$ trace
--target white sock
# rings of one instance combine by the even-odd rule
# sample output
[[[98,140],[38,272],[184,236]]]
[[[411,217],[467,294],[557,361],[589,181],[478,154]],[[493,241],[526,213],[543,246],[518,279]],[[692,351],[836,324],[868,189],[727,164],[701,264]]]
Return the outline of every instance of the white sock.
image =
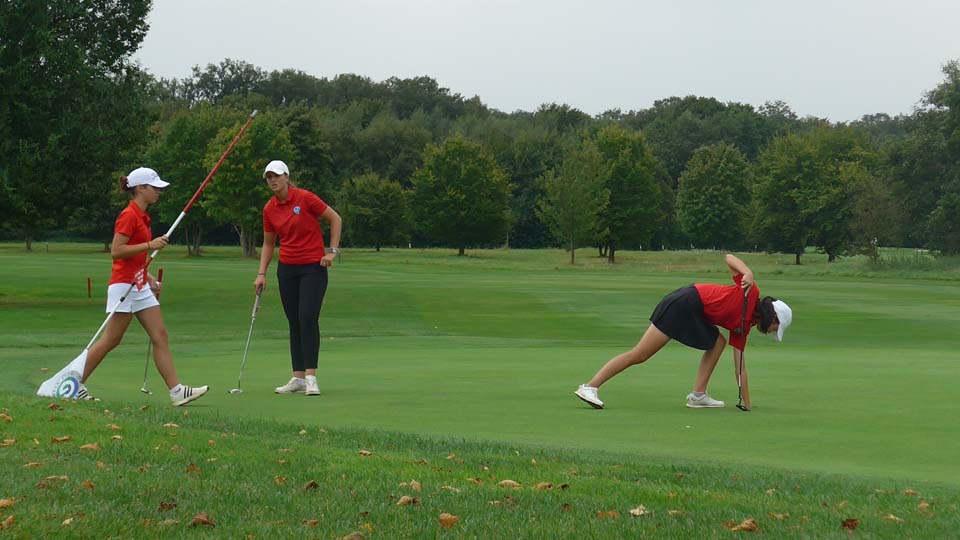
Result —
[[[316,376],[312,375],[306,375],[306,381],[309,381],[316,382]]]
[[[173,396],[177,395],[177,394],[181,393],[184,387],[182,384],[177,384],[174,388],[170,389],[170,395]]]

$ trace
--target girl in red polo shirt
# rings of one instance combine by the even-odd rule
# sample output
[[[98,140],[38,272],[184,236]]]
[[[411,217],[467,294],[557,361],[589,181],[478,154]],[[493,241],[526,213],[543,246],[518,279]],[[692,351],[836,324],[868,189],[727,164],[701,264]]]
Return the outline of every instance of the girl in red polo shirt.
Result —
[[[768,296],[758,301],[760,293],[750,269],[738,257],[728,254],[725,260],[733,275],[734,285],[695,284],[681,288],[668,295],[658,304],[650,318],[651,323],[638,344],[631,350],[615,357],[606,363],[588,383],[580,385],[574,394],[594,408],[603,409],[604,403],[598,398],[598,388],[612,377],[629,367],[646,361],[673,339],[693,348],[705,351],[702,356],[693,391],[687,397],[687,407],[696,408],[724,407],[724,402],[711,398],[706,392],[707,385],[727,341],[718,331],[717,326],[730,330],[730,344],[734,349],[734,366],[739,368],[743,402],[742,410],[749,410],[751,406],[746,368],[742,356],[751,327],[756,326],[761,333],[774,333],[777,341],[782,340],[783,333],[792,320],[792,311],[784,302]]]
[[[151,168],[138,168],[120,179],[120,189],[129,194],[131,201],[117,218],[111,248],[113,266],[108,288],[107,314],[114,308],[126,292],[130,291],[123,303],[118,306],[99,340],[89,349],[77,399],[94,399],[87,390],[85,382],[107,354],[119,344],[134,315],[146,331],[151,340],[156,368],[169,388],[173,406],[184,405],[204,395],[209,390],[207,386],[197,388],[180,385],[173,363],[168,342],[168,336],[155,292],[159,292],[161,285],[151,274],[142,272],[149,251],[163,249],[169,241],[165,236],[153,237],[150,227],[150,217],[146,212],[147,207],[157,202],[163,189],[169,185]],[[135,281],[136,285],[131,290],[129,285]]]
[[[312,192],[297,188],[290,182],[288,166],[283,161],[272,161],[265,167],[264,176],[273,195],[263,208],[264,238],[258,273],[254,283],[255,290],[261,290],[266,284],[266,271],[273,257],[276,241],[281,241],[277,276],[282,305],[289,324],[290,350],[293,376],[288,383],[275,389],[279,394],[302,393],[309,396],[320,394],[316,377],[320,340],[318,320],[328,281],[328,270],[338,253],[342,221],[338,213]],[[326,250],[318,217],[330,224],[330,247]]]

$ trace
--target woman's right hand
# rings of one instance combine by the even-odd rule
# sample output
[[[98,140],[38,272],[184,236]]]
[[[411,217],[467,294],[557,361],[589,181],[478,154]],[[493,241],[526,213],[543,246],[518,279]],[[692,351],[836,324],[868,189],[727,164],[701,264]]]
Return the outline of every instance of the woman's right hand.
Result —
[[[258,292],[264,288],[266,283],[265,275],[258,275],[254,282],[255,293]]]
[[[147,243],[148,251],[157,250],[162,250],[167,245],[169,241],[166,236],[161,235],[155,238]]]

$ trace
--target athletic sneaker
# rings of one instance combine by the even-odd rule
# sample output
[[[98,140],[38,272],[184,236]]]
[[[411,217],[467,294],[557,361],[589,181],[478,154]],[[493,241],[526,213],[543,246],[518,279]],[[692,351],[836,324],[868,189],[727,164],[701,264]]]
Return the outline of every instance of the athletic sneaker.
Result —
[[[598,398],[598,388],[581,384],[574,393],[576,396],[596,409],[604,409],[604,403]]]
[[[85,400],[100,401],[100,399],[93,396],[89,394],[88,390],[85,385],[81,384],[79,389],[74,399],[81,400]]]
[[[181,386],[181,389],[177,392],[171,395],[172,406],[178,407],[191,402],[201,397],[208,392],[208,386],[196,387]]]
[[[320,395],[320,393],[317,381],[315,377],[311,378],[307,378],[306,381],[304,393],[307,396],[313,396]]]
[[[698,397],[692,392],[686,397],[687,401],[686,406],[690,408],[721,408],[725,406],[724,401],[715,400],[705,393],[702,396]]]
[[[289,382],[282,386],[275,388],[275,393],[281,394],[302,393],[306,390],[306,383],[304,379],[292,377]]]

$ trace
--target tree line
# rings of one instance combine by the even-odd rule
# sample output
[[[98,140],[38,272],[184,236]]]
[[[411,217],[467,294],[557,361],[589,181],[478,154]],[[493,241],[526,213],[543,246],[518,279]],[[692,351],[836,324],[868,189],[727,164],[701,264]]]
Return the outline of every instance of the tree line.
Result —
[[[252,109],[262,111],[181,227],[190,254],[200,254],[205,242],[222,240],[227,233],[251,256],[260,240],[260,211],[269,194],[261,178],[263,164],[274,158],[288,162],[294,183],[316,192],[345,216],[345,246],[444,246],[459,249],[496,246],[567,248],[574,263],[575,247],[593,246],[613,263],[617,250],[707,248],[794,253],[798,264],[806,247],[815,246],[831,259],[882,245],[922,247],[948,254],[960,254],[960,61],[948,61],[942,68],[944,78],[910,115],[874,114],[846,124],[796,115],[785,102],[771,101],[760,107],[696,96],[668,97],[640,110],[609,110],[593,117],[567,104],[546,103],[534,111],[502,112],[445,88],[428,76],[377,81],[354,73],[322,78],[294,69],[267,71],[238,59],[195,68],[185,79],[157,79],[129,60],[146,34],[150,1],[75,3],[59,0],[5,3],[0,14],[0,235],[24,241],[27,246],[54,233],[109,241],[114,217],[126,201],[116,191],[116,177],[139,165],[151,166],[172,182],[157,209],[159,222],[172,222]]]

